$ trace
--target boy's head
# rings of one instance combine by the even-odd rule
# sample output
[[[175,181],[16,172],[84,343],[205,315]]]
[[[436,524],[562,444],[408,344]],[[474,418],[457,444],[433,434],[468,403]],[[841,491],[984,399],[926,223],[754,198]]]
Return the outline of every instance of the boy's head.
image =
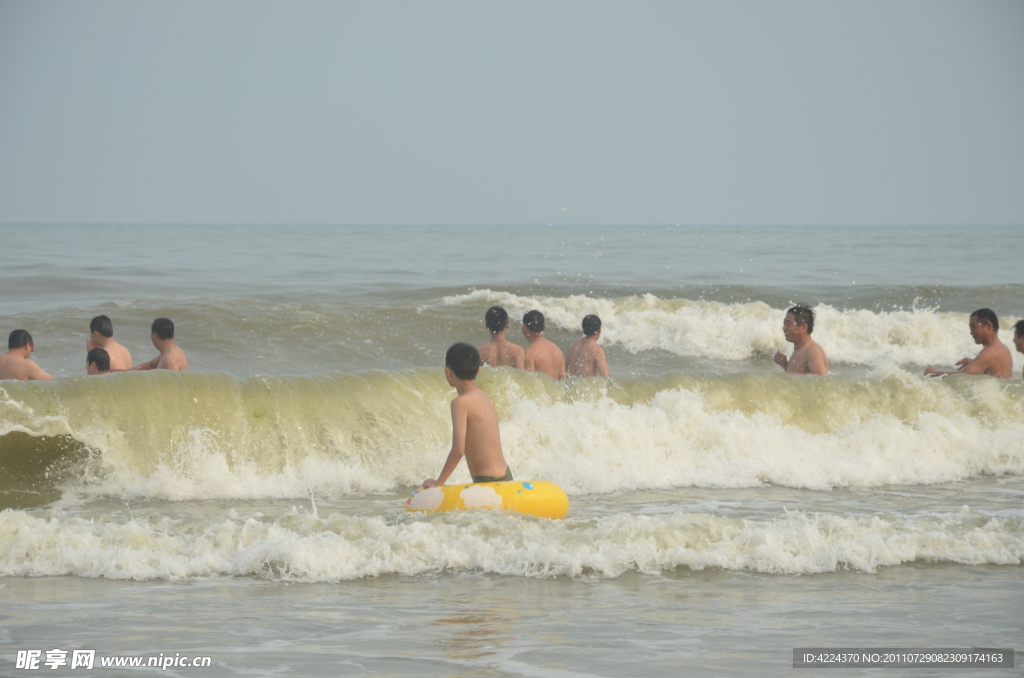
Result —
[[[99,334],[99,335],[110,339],[113,335],[113,330],[112,323],[109,317],[105,315],[100,315],[93,318],[90,324],[90,332]]]
[[[34,346],[33,340],[30,334],[24,329],[16,329],[9,334],[9,349],[19,349],[28,346]]]
[[[592,336],[600,332],[602,325],[600,318],[596,315],[591,314],[584,317],[582,321],[582,329],[585,336]]]
[[[509,320],[507,312],[501,306],[493,306],[487,310],[485,317],[485,323],[488,329],[492,334],[496,334],[507,328]]]
[[[87,353],[87,373],[91,375],[105,373],[110,371],[110,361],[108,352],[102,348],[94,348]]]
[[[1014,326],[1014,343],[1018,352],[1024,353],[1024,320],[1019,320]]]
[[[545,319],[543,314],[537,310],[531,310],[523,316],[523,325],[535,334],[539,334],[545,330]]]
[[[450,369],[457,378],[464,381],[474,380],[478,374],[481,364],[480,354],[475,347],[467,343],[459,342],[451,346],[446,353],[445,366]]]
[[[174,339],[174,324],[169,318],[158,318],[154,320],[151,329],[152,333],[161,340]]]

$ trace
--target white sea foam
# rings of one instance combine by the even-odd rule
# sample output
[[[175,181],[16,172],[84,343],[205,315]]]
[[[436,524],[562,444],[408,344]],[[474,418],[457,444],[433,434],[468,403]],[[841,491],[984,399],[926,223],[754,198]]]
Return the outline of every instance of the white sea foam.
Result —
[[[549,326],[578,333],[583,316],[593,313],[601,316],[603,327],[602,342],[620,346],[631,352],[659,349],[685,356],[711,359],[740,360],[791,348],[785,341],[780,327],[786,310],[758,302],[728,304],[720,302],[660,298],[650,294],[610,299],[576,295],[566,297],[526,296],[486,289],[443,298],[445,305],[501,305],[515,317],[535,308],[543,312]],[[841,310],[823,303],[815,308],[817,318],[813,337],[823,346],[832,361],[859,364],[895,363],[902,365],[951,364],[962,357],[975,355],[978,351],[967,330],[968,314],[921,308],[877,312],[863,309]],[[1003,318],[1001,340],[1012,345],[1012,323],[1016,318]]]
[[[554,521],[480,510],[391,523],[379,517],[288,515],[272,519],[259,515],[241,516],[228,512],[222,517],[147,515],[90,520],[53,509],[42,515],[10,510],[0,513],[0,576],[74,576],[145,580],[237,575],[300,581],[336,581],[391,574],[415,575],[445,571],[477,570],[505,575],[548,577],[590,575],[613,578],[629,571],[653,573],[685,567],[695,570],[710,568],[784,574],[812,574],[847,568],[872,573],[879,567],[919,562],[1019,565],[1024,557],[1024,531],[1019,520],[1000,518],[964,509],[957,513],[910,517],[891,515],[855,517],[787,511],[774,520],[742,520],[699,513],[677,513],[655,517],[618,514],[599,519]]]
[[[743,375],[637,382],[620,386],[605,382],[557,383],[539,375],[495,369],[482,377],[482,386],[496,395],[504,452],[516,477],[556,481],[571,495],[673,487],[754,487],[767,484],[810,489],[944,483],[981,475],[1024,475],[1024,391],[1020,384],[967,376],[933,381],[892,368],[887,377],[798,379],[775,375]],[[228,376],[197,379],[216,408],[199,410],[189,398],[169,398],[170,405],[141,398],[139,408],[98,412],[87,394],[74,393],[48,407],[61,414],[36,414],[44,405],[0,410],[4,430],[30,431],[35,435],[64,434],[95,450],[81,471],[63,479],[66,487],[82,494],[178,500],[286,498],[394,492],[435,476],[446,454],[450,439],[446,391],[428,377],[379,375],[364,395],[355,394],[350,380],[292,380],[274,388],[290,395],[264,414],[261,391]],[[174,380],[188,395],[196,390],[187,379]],[[470,480],[462,463],[451,481]],[[139,419],[148,425],[131,431]]]

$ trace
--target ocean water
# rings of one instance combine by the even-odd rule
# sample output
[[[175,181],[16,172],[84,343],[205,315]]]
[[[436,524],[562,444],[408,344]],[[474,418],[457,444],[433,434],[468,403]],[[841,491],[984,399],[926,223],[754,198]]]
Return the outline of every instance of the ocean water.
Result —
[[[1020,667],[1024,600],[1024,356],[1015,353],[1014,379],[922,377],[926,365],[948,366],[977,352],[966,328],[971,310],[993,307],[1011,348],[1011,324],[1024,317],[1023,228],[353,227],[138,227],[92,226],[2,226],[0,334],[24,327],[35,337],[37,362],[57,378],[51,383],[0,382],[0,668],[13,674],[17,650],[95,649],[98,655],[207,655],[209,669],[168,669],[168,675],[417,675],[462,676],[811,675],[790,665],[794,646],[1016,647]],[[450,445],[449,388],[442,375],[444,350],[455,341],[485,342],[482,314],[497,303],[513,316],[511,338],[523,344],[518,319],[535,307],[548,317],[548,337],[567,349],[587,313],[599,313],[613,379],[555,380],[506,368],[482,370],[478,381],[498,406],[504,452],[517,478],[553,480],[566,490],[573,505],[564,522],[491,512],[410,516],[403,505],[412,488],[438,471]],[[84,359],[89,319],[105,312],[137,363],[154,356],[148,326],[155,316],[172,317],[192,370],[86,377]],[[793,302],[813,305],[818,317],[814,335],[830,356],[831,376],[785,377],[770,357],[785,346],[780,321]],[[957,675],[1020,675],[1018,670],[958,670]],[[949,669],[913,669],[913,675],[950,675]],[[452,481],[470,479],[463,465]]]

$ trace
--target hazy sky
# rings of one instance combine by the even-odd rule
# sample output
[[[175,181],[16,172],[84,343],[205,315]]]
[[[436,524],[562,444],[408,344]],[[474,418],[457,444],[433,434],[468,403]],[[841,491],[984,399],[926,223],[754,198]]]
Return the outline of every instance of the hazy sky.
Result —
[[[762,224],[1024,224],[1024,1],[774,2],[522,2],[0,2],[0,222],[205,223]]]

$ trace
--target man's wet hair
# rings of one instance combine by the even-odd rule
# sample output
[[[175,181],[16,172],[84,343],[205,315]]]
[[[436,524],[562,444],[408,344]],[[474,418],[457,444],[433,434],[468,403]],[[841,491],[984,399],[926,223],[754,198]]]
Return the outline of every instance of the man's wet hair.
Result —
[[[33,340],[29,332],[23,329],[16,329],[9,334],[9,349],[18,349],[30,344],[34,344]]]
[[[1020,337],[1024,336],[1024,320],[1019,320],[1014,326],[1015,336]]]
[[[446,367],[450,368],[457,377],[462,380],[472,380],[476,378],[481,365],[481,359],[478,350],[468,343],[460,342],[451,346],[446,353],[445,362]]]
[[[508,315],[506,310],[499,306],[493,306],[487,310],[485,317],[485,323],[490,332],[495,334],[500,332],[505,329],[508,324]]]
[[[815,314],[811,308],[805,305],[797,305],[788,309],[787,314],[793,314],[797,325],[807,325],[808,334],[812,333],[814,328]]]
[[[153,321],[151,331],[155,333],[161,340],[174,339],[174,324],[169,318],[158,318]]]
[[[110,358],[108,352],[102,348],[94,348],[89,351],[87,355],[87,365],[94,364],[99,372],[108,372],[110,369]]]
[[[983,308],[972,313],[970,317],[975,318],[980,322],[991,324],[995,331],[999,331],[999,324],[997,315],[991,309]]]
[[[584,317],[582,321],[582,329],[585,336],[591,336],[597,333],[602,327],[601,319],[596,315],[591,314]]]
[[[113,328],[111,319],[105,315],[100,315],[93,318],[90,324],[90,332],[96,332],[102,336],[109,338],[113,336]]]
[[[544,316],[539,310],[531,310],[524,315],[523,320],[523,324],[531,331],[535,333],[540,333],[544,331],[546,325]]]

